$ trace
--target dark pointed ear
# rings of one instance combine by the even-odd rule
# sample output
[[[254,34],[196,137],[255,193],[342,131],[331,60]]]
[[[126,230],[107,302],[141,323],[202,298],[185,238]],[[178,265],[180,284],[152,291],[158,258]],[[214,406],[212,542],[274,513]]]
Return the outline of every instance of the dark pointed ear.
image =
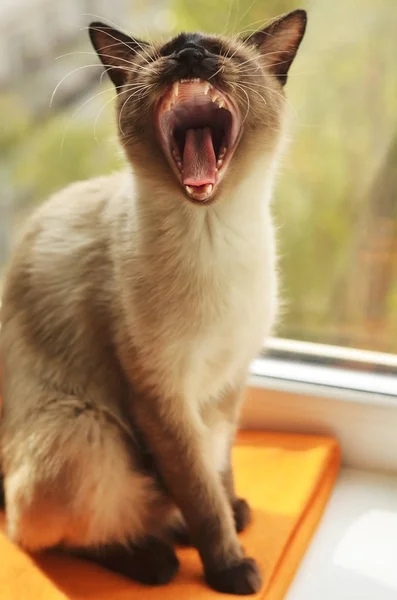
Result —
[[[286,83],[289,69],[294,59],[305,32],[307,20],[307,15],[305,10],[296,10],[275,20],[268,26],[264,29],[253,34],[245,38],[245,42],[256,46],[262,54],[267,66],[283,85]]]
[[[89,27],[89,35],[93,46],[97,53],[114,85],[118,88],[124,84],[128,75],[128,71],[132,65],[132,60],[136,53],[148,46],[149,43],[134,39],[123,33],[107,25],[100,22],[92,22]]]

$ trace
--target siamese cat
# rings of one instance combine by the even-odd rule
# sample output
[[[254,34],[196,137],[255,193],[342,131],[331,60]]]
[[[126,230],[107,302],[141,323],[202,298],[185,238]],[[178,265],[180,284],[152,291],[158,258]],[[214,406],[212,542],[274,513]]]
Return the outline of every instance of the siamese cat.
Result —
[[[166,584],[176,575],[179,563],[173,547],[176,535],[190,541],[198,549],[207,583],[218,592],[243,595],[258,592],[262,578],[254,559],[246,557],[237,535],[250,521],[249,504],[235,494],[230,456],[249,364],[270,332],[277,313],[277,287],[275,238],[269,206],[276,168],[285,135],[286,124],[284,84],[305,30],[306,12],[299,9],[270,23],[265,29],[244,37],[183,33],[162,45],[135,39],[102,23],[91,23],[90,39],[117,91],[117,128],[129,167],[123,172],[73,184],[58,193],[35,212],[13,254],[5,281],[1,312],[0,355],[2,369],[1,466],[4,479],[7,534],[29,552],[57,548],[87,558],[121,574],[147,584]]]

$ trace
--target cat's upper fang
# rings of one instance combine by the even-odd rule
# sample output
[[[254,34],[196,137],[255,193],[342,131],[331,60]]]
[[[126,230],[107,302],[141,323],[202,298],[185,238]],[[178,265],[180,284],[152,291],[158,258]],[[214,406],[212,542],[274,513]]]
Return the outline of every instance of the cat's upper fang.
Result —
[[[173,85],[173,93],[174,97],[176,97],[178,96],[179,88],[179,81],[175,81]]]

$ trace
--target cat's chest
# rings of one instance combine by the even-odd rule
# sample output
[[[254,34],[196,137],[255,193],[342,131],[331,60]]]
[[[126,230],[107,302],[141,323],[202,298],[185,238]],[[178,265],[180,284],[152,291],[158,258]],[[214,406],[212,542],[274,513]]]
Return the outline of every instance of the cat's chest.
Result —
[[[151,333],[145,335],[146,341],[152,338],[150,356],[164,385],[174,392],[179,391],[191,397],[216,396],[226,385],[234,383],[258,349],[273,320],[275,295],[274,259],[271,247],[266,248],[261,240],[255,244],[251,241],[233,240],[234,248],[229,240],[225,240],[225,246],[219,246],[200,255],[186,254],[179,266],[163,265],[151,279],[155,288],[152,298],[163,299],[163,303],[151,306],[152,317],[145,322]],[[148,299],[145,309],[149,307]]]
[[[160,362],[166,367],[171,387],[182,391],[185,396],[200,401],[210,397],[217,397],[229,385],[234,385],[246,370],[250,361],[259,348],[272,322],[270,289],[267,290],[262,277],[258,273],[256,278],[246,278],[246,282],[250,282],[251,286],[226,286],[215,295],[209,294],[194,311],[187,305],[182,306],[184,326],[180,328],[176,327],[171,335],[162,337],[164,343],[159,352]],[[169,326],[163,331],[170,331]]]
[[[241,236],[226,235],[212,243],[193,245],[180,250],[176,259],[160,262],[152,279],[157,291],[156,295],[166,299],[161,312],[161,318],[166,328],[168,323],[178,321],[179,329],[186,332],[189,336],[196,332],[200,336],[207,332],[212,336],[222,338],[226,330],[235,329],[245,322],[247,325],[259,317],[267,300],[267,296],[272,293],[271,289],[274,269],[272,248],[261,239],[247,239]]]

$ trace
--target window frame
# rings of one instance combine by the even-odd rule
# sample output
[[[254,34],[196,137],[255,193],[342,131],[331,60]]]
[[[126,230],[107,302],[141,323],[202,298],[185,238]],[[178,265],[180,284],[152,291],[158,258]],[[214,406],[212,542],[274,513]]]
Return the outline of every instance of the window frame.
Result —
[[[397,381],[396,372],[397,356],[344,348],[337,348],[309,343],[277,339],[272,338],[267,345],[269,351],[252,362],[251,366],[246,401],[241,414],[241,428],[330,435],[340,440],[343,464],[350,467],[397,473]],[[350,364],[348,368],[343,366],[341,362]]]

